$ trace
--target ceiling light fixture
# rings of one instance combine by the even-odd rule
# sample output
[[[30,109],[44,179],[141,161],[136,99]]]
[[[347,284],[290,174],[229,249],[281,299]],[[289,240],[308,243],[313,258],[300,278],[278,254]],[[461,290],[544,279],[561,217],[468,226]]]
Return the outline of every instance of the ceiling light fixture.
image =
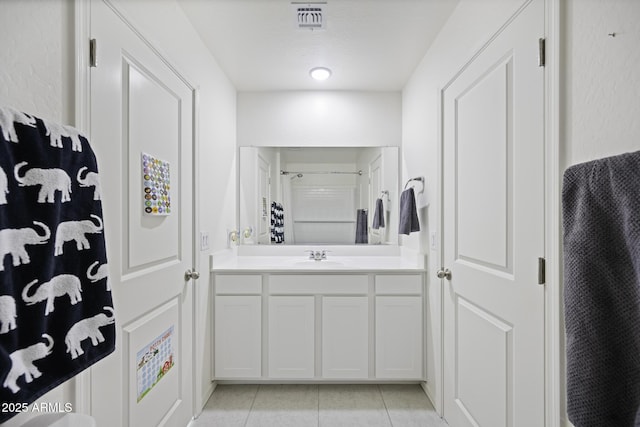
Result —
[[[328,79],[331,75],[331,70],[325,67],[316,67],[312,69],[311,68],[310,73],[311,77],[316,80],[321,81]]]

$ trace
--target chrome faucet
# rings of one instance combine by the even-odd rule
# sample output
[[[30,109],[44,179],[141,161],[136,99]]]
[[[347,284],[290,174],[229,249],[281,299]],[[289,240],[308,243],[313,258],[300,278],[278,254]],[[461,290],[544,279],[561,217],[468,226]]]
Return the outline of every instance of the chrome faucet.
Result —
[[[309,254],[309,259],[312,260],[319,261],[328,259],[327,258],[326,252],[325,250],[319,251],[308,250]]]

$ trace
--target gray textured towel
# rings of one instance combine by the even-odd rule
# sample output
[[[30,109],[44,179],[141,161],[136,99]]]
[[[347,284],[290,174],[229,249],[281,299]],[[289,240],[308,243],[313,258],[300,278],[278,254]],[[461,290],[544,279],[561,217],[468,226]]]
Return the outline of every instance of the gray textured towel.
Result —
[[[366,209],[357,209],[356,230],[356,235],[355,244],[368,244],[368,232],[367,228],[368,220],[368,214]]]
[[[383,200],[379,198],[376,201],[376,205],[373,219],[372,228],[378,230],[376,229],[384,228],[385,226]]]
[[[408,235],[412,232],[420,231],[420,227],[417,213],[414,190],[412,187],[403,191],[401,195],[400,202],[399,234],[404,234]]]
[[[563,187],[564,263],[564,294],[567,362],[567,403],[569,419],[576,427],[639,426],[640,422],[636,418],[640,404],[640,151],[572,166],[565,172]]]

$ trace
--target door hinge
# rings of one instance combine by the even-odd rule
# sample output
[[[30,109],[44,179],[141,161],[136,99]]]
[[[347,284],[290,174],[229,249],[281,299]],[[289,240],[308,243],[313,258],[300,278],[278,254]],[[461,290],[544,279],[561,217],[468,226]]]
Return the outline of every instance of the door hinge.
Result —
[[[544,38],[539,38],[538,45],[538,66],[543,68],[546,64],[546,39]]]
[[[539,257],[538,260],[538,284],[543,286],[546,282],[546,262],[545,258]]]
[[[90,52],[89,53],[89,66],[92,67],[97,67],[97,43],[96,39],[90,39],[89,48]]]

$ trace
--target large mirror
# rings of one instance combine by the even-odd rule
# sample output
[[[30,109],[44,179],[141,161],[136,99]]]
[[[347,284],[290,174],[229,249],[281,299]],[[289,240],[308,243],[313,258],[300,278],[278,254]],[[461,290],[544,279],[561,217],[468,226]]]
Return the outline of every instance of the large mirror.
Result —
[[[329,244],[334,245],[378,244],[398,244],[398,147],[240,147],[239,160],[239,217],[242,244],[281,245]]]

